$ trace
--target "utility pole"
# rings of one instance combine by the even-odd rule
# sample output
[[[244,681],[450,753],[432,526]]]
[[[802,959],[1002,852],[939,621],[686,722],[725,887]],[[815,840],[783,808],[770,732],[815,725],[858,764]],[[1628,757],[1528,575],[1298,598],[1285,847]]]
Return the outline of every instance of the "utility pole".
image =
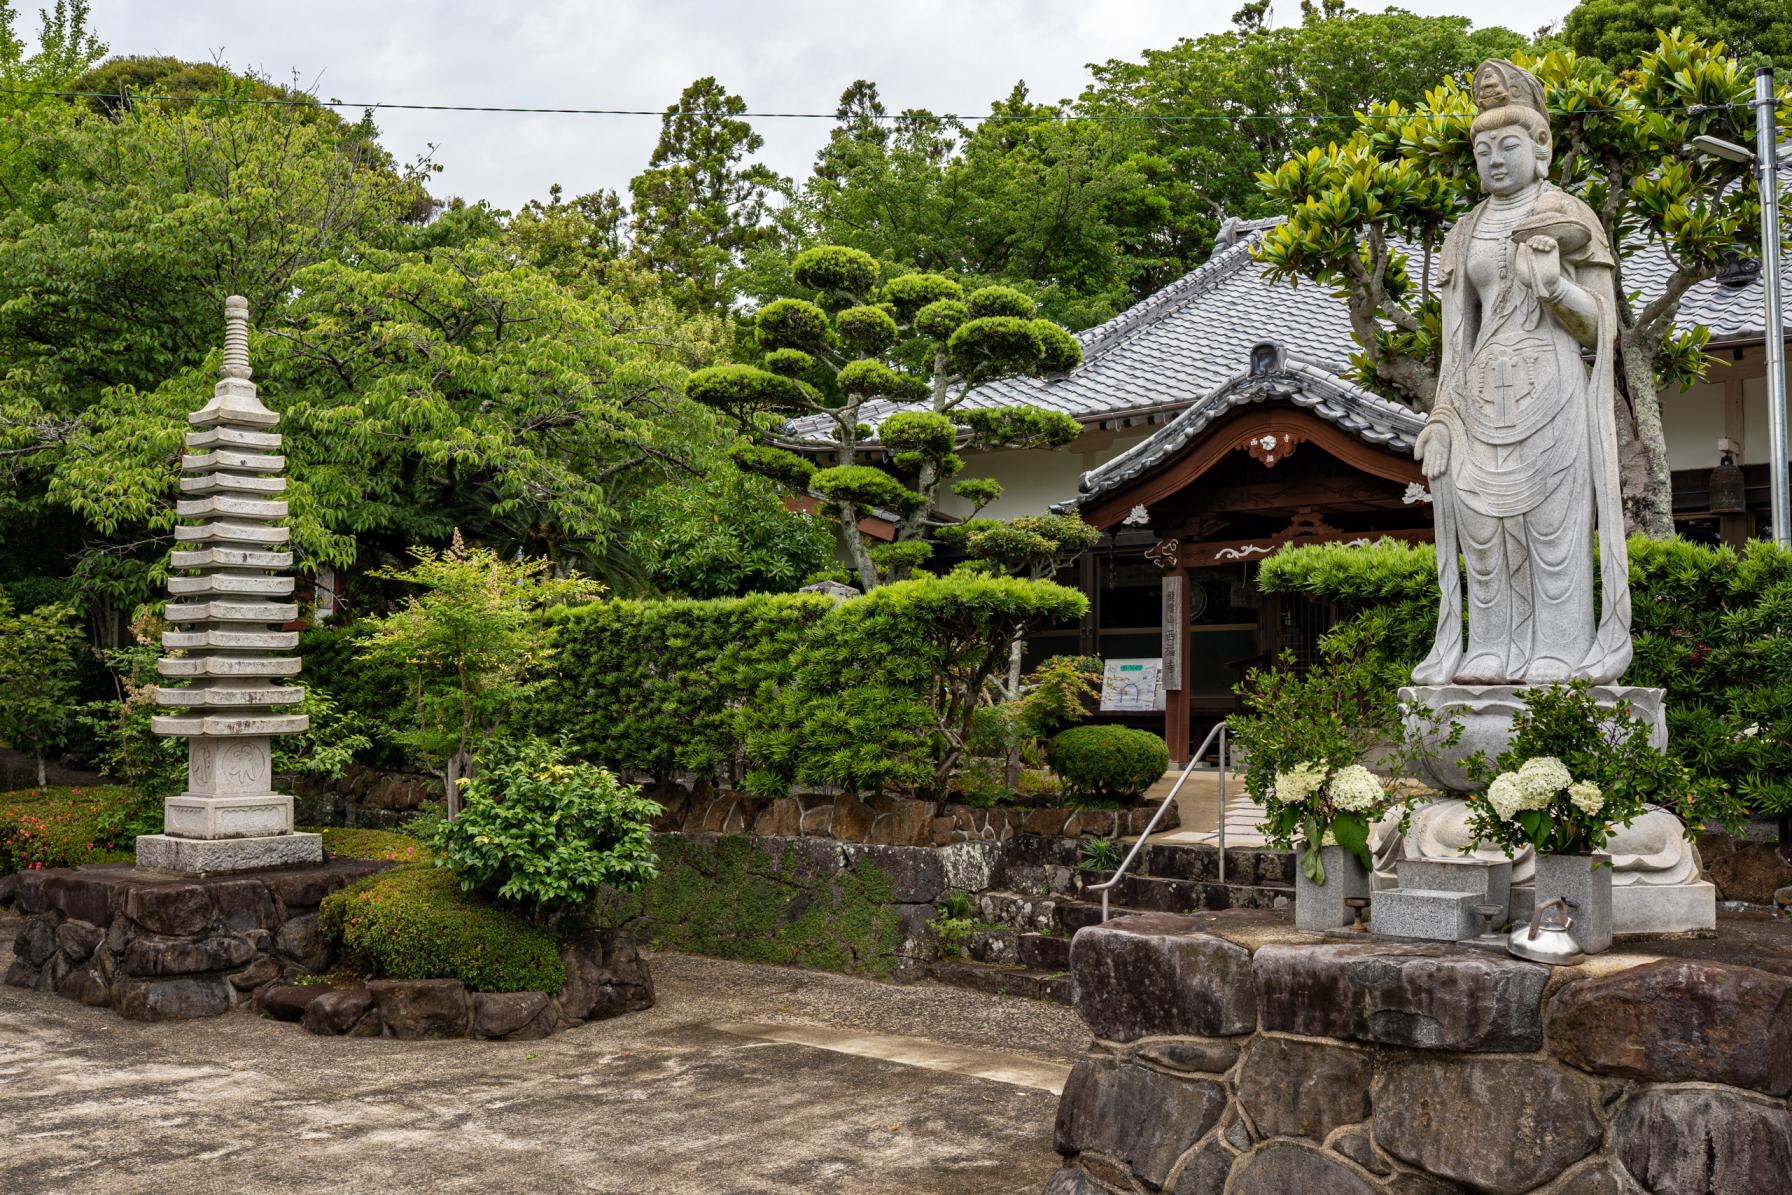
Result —
[[[1778,145],[1775,124],[1775,92],[1772,66],[1764,66],[1756,72],[1757,145],[1755,155],[1762,213],[1762,258],[1765,299],[1765,331],[1766,384],[1771,455],[1771,528],[1773,541],[1780,546],[1792,545],[1792,503],[1789,499],[1788,456],[1788,415],[1786,403],[1785,347],[1780,256]]]

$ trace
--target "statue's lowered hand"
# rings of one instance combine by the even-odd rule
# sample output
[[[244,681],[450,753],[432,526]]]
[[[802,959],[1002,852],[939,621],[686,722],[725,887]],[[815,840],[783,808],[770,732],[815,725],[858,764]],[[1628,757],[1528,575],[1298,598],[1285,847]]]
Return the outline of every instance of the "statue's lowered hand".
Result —
[[[1415,444],[1415,454],[1421,462],[1424,475],[1428,481],[1434,481],[1445,474],[1448,467],[1450,450],[1450,437],[1446,428],[1438,424],[1428,424],[1420,433]]]
[[[1538,297],[1554,302],[1560,294],[1562,285],[1562,270],[1560,248],[1557,241],[1548,235],[1537,235],[1520,244],[1518,249],[1520,278],[1527,282]]]

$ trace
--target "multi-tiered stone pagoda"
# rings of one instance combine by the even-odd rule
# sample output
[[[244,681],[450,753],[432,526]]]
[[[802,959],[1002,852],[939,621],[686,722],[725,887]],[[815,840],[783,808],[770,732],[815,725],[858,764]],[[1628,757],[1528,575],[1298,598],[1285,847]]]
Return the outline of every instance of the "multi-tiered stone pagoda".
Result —
[[[296,618],[288,543],[281,437],[272,431],[280,417],[263,406],[251,378],[247,342],[247,301],[236,295],[226,301],[226,349],[213,400],[187,418],[196,430],[187,433],[178,514],[199,523],[177,527],[165,618],[177,627],[162,637],[171,654],[158,663],[161,676],[185,683],[158,687],[158,703],[187,711],[154,718],[154,731],[188,738],[188,790],[165,801],[165,833],[137,839],[138,866],[183,872],[213,872],[322,861],[321,836],[293,833],[293,798],[273,792],[271,736],[304,731],[309,719],[289,710],[303,699],[303,688],[279,683],[301,670],[298,657],[278,654],[297,647],[298,634],[278,628]]]

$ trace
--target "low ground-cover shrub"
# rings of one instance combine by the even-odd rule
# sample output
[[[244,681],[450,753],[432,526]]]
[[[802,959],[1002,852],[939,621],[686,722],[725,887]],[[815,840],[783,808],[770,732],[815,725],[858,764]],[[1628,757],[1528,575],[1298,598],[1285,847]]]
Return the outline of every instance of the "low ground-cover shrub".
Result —
[[[1046,743],[1046,754],[1052,768],[1059,774],[1074,803],[1116,803],[1135,797],[1163,776],[1170,762],[1164,740],[1148,731],[1112,725],[1086,725],[1059,732]]]
[[[456,820],[435,822],[428,833],[438,867],[454,869],[460,886],[521,909],[539,923],[553,923],[590,905],[602,889],[630,891],[654,879],[657,865],[648,826],[663,808],[603,769],[590,764],[568,764],[559,749],[538,739],[500,746],[489,753],[487,766],[463,785],[463,810]]]
[[[366,828],[346,828],[326,827],[321,830],[325,850],[331,857],[380,860],[409,864],[432,864],[435,856],[428,846],[418,838],[401,832]]]
[[[320,911],[320,930],[340,952],[345,964],[372,977],[400,979],[456,978],[479,991],[558,991],[565,980],[556,937],[549,929],[465,891],[453,871],[427,866],[400,866],[326,896]]]
[[[0,874],[31,869],[74,866],[89,863],[133,860],[135,836],[160,830],[161,803],[122,786],[93,787],[51,787],[0,794]]]

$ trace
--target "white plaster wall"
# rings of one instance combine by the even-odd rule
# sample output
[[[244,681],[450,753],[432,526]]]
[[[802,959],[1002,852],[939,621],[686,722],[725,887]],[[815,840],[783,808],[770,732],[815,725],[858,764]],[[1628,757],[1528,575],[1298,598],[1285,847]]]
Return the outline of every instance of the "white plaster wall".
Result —
[[[1099,465],[1143,440],[1154,428],[1140,427],[1111,431],[1089,428],[1072,444],[1060,450],[1004,450],[965,454],[966,467],[954,480],[973,477],[997,479],[1004,487],[1001,497],[981,512],[983,516],[1003,518],[1046,513],[1052,504],[1074,498],[1082,473]],[[946,513],[959,517],[969,514],[969,505],[948,493],[941,504]]]

